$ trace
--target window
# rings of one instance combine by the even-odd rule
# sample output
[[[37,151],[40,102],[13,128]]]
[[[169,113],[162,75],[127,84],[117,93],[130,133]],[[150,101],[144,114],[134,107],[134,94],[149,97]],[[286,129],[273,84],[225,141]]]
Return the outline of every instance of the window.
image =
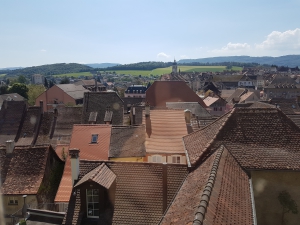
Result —
[[[97,189],[88,189],[86,190],[87,208],[87,217],[94,218],[98,218],[99,216],[99,190]]]
[[[8,205],[18,205],[18,200],[14,197],[9,197]]]
[[[91,144],[92,143],[97,143],[98,138],[98,134],[92,134]]]
[[[153,155],[152,158],[152,162],[157,163],[161,163],[162,161],[162,156],[158,155]]]
[[[180,164],[180,161],[181,157],[179,156],[172,156],[172,163],[176,164]]]

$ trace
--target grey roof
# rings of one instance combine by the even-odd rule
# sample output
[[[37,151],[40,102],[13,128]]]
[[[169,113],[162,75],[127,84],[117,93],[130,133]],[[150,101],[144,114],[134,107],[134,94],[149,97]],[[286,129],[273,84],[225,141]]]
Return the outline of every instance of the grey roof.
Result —
[[[110,142],[109,157],[117,158],[128,157],[144,157],[146,154],[145,141],[145,137],[146,131],[145,126],[118,126],[116,127],[112,127],[111,136]]]
[[[267,88],[300,88],[300,84],[296,83],[296,81],[292,78],[288,76],[276,75],[275,77],[268,86],[264,87]]]
[[[57,84],[59,85],[55,85],[58,87],[73,98],[76,99],[83,99],[83,96],[85,92],[89,92],[89,90],[85,89],[82,85],[68,84]]]
[[[0,102],[1,104],[4,100],[11,101],[23,101],[25,100],[24,97],[23,97],[17,93],[11,93],[7,94],[4,94],[0,95]]]
[[[87,124],[89,119],[90,113],[93,112],[98,112],[96,120],[97,125],[98,124],[104,124],[104,120],[106,111],[108,107],[110,108],[113,113],[112,116],[112,124],[115,125],[123,125],[123,116],[124,104],[122,100],[118,95],[116,92],[89,92],[84,94],[84,105],[82,118],[82,122],[83,124]]]
[[[197,102],[166,102],[166,107],[170,109],[184,109],[182,110],[188,109],[194,114],[199,117],[203,118],[204,117],[211,117],[210,113],[201,105]]]

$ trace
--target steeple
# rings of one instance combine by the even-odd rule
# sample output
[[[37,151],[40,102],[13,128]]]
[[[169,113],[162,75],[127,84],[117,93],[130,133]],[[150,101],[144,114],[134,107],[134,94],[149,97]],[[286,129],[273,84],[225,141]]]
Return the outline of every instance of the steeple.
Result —
[[[177,74],[177,63],[174,57],[174,61],[172,67],[172,73]]]

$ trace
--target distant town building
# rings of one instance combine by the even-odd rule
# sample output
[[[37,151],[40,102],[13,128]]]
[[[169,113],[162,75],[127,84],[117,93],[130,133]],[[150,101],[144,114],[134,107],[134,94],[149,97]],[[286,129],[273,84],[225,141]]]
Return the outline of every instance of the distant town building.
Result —
[[[177,63],[175,59],[174,60],[172,67],[172,73],[177,74]]]
[[[32,74],[31,80],[32,84],[44,84],[44,80],[45,80],[44,76],[40,74],[34,74],[33,76]]]
[[[147,86],[141,85],[134,85],[134,84],[129,87],[128,87],[124,93],[124,97],[126,98],[128,97],[132,97],[145,98],[146,94]]]

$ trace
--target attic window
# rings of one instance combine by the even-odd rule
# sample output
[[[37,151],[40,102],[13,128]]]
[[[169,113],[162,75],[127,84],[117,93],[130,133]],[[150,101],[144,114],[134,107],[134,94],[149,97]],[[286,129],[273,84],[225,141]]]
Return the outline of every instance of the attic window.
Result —
[[[97,143],[98,138],[98,134],[92,134],[91,144],[92,143]]]
[[[9,197],[8,205],[18,205],[18,200],[14,197]]]

